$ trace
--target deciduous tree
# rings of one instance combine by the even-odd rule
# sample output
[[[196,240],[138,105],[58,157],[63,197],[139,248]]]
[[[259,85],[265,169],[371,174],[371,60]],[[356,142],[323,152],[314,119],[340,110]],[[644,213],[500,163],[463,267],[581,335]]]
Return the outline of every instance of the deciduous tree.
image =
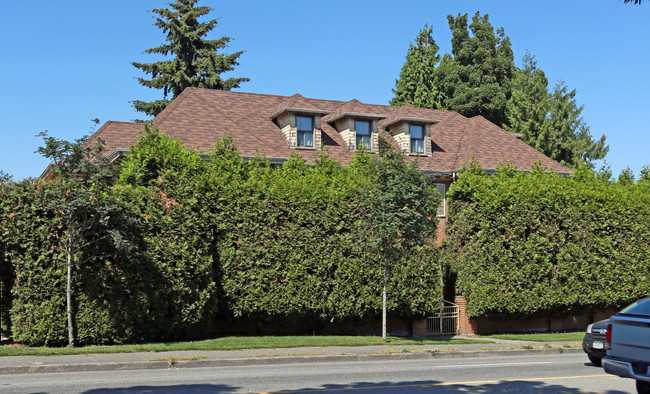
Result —
[[[45,133],[40,133],[44,140],[44,145],[38,149],[39,153],[51,161],[46,179],[38,182],[49,210],[56,217],[62,231],[56,246],[63,249],[67,269],[66,302],[68,341],[69,347],[74,347],[76,339],[75,332],[73,299],[74,295],[73,280],[74,270],[85,263],[106,258],[112,253],[110,249],[97,248],[97,244],[108,240],[116,250],[128,247],[128,243],[119,230],[117,223],[127,219],[114,200],[109,190],[114,181],[115,168],[102,154],[104,146],[99,143],[93,147],[88,144],[86,137],[70,142],[49,136]]]
[[[435,209],[437,205],[437,192],[426,181],[423,175],[414,164],[407,164],[401,152],[395,152],[383,138],[380,142],[380,158],[374,162],[370,169],[370,184],[364,189],[361,208],[364,221],[362,233],[366,240],[366,244],[374,254],[379,255],[383,265],[382,310],[382,341],[387,342],[387,284],[390,267],[398,262],[410,248],[423,244],[435,229]]]

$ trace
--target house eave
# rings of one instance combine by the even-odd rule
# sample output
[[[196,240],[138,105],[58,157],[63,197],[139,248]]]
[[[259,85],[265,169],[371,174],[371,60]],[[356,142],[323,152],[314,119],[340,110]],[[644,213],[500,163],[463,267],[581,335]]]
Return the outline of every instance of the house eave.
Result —
[[[331,119],[327,119],[327,123],[331,123],[339,119],[346,117],[365,118],[380,119],[384,119],[388,116],[387,115],[375,114],[366,113],[350,112],[345,112]]]
[[[277,111],[270,116],[271,121],[272,120],[276,118],[280,115],[286,112],[301,113],[319,115],[323,116],[331,113],[331,111],[320,110],[312,109],[298,108],[290,107],[286,107],[282,109],[278,111]]]
[[[395,119],[384,124],[383,125],[384,127],[388,127],[395,124],[402,122],[413,122],[429,124],[436,124],[440,122],[439,120],[429,119],[425,118],[407,117],[402,117]]]

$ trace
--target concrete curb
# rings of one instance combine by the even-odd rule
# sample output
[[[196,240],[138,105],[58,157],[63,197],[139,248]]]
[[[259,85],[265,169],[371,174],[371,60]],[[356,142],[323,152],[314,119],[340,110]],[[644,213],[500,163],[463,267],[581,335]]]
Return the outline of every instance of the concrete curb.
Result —
[[[239,366],[295,364],[308,363],[391,361],[435,359],[451,359],[475,357],[508,356],[559,354],[575,354],[583,352],[582,348],[549,348],[547,349],[523,349],[472,351],[434,351],[403,353],[377,354],[319,355],[291,356],[259,357],[227,359],[182,360],[156,361],[144,361],[109,363],[57,364],[46,364],[0,367],[0,375],[11,374],[22,374],[76,372],[139,370],[145,370],[179,368],[201,368]]]

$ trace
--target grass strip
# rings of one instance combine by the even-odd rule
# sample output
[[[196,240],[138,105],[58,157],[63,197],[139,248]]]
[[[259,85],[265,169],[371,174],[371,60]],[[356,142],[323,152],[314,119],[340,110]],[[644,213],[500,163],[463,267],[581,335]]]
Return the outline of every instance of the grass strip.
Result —
[[[581,331],[579,332],[548,333],[517,334],[503,334],[484,336],[481,338],[488,338],[510,340],[540,342],[550,342],[573,341],[582,341],[585,333]]]
[[[249,349],[278,348],[309,347],[354,346],[371,346],[384,345],[379,336],[267,336],[263,337],[227,337],[200,341],[104,346],[92,346],[72,348],[34,347],[26,347],[11,345],[0,346],[0,356],[11,356],[34,355],[42,356],[109,353],[161,352],[170,351],[225,351]],[[491,343],[488,341],[479,339],[423,338],[411,338],[389,337],[386,345],[394,346],[415,345],[435,345],[479,343]]]

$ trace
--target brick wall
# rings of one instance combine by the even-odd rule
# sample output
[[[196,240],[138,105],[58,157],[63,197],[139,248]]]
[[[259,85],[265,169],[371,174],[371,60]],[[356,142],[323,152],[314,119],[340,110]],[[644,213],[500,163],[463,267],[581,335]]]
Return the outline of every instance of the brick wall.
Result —
[[[262,319],[239,319],[235,320],[215,319],[207,330],[205,337],[228,336],[237,335],[241,336],[262,335],[366,335],[381,336],[381,317],[376,318],[356,319],[345,319],[332,321],[303,320],[266,321]],[[387,330],[390,336],[412,336],[411,321],[394,316],[388,316],[387,321],[388,325]]]
[[[500,316],[473,318],[468,318],[466,310],[466,298],[458,296],[454,301],[459,307],[459,312],[460,334],[466,335],[489,334],[505,332],[556,332],[561,331],[584,330],[588,324],[605,319],[618,312],[618,309],[600,310],[595,310],[588,308],[578,309],[571,313],[563,315],[557,315],[546,313],[541,313],[523,317],[509,315],[505,314]]]
[[[421,320],[417,320],[412,323],[412,333],[413,337],[423,337],[429,335],[427,331],[427,319],[423,319]]]

